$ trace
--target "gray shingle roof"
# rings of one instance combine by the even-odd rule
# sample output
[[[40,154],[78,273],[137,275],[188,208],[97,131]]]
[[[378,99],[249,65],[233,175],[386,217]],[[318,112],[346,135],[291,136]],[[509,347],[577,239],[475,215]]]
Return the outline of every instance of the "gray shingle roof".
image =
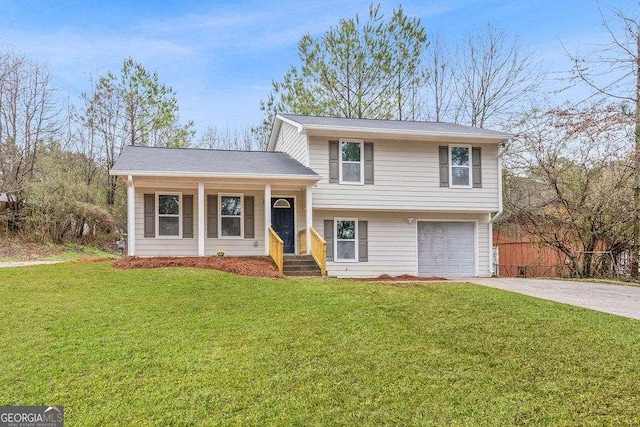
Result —
[[[309,128],[319,127],[334,128],[338,130],[341,128],[360,128],[364,131],[376,132],[376,130],[392,132],[410,132],[449,135],[463,135],[481,137],[494,137],[497,139],[507,139],[513,137],[509,133],[494,131],[486,129],[450,123],[437,122],[386,120],[345,118],[306,116],[290,114],[280,114],[280,116],[287,119]]]
[[[279,152],[215,150],[198,149],[163,148],[131,146],[125,146],[122,152],[112,168],[111,173],[117,175],[133,172],[140,172],[145,174],[180,173],[219,176],[226,175],[237,176],[248,175],[257,177],[262,176],[272,176],[320,178],[313,170],[303,165],[285,153]]]

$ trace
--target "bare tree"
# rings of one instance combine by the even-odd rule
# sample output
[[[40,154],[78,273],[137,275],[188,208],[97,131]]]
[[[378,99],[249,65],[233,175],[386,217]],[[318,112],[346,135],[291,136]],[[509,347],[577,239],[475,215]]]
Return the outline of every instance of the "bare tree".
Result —
[[[608,18],[600,8],[603,24],[608,34],[608,43],[584,54],[567,52],[573,63],[573,80],[585,85],[593,91],[593,95],[615,100],[626,105],[629,116],[633,117],[635,128],[634,136],[635,146],[633,158],[635,174],[634,196],[633,201],[634,208],[633,249],[631,253],[631,266],[635,279],[640,275],[639,263],[640,243],[640,1],[633,12],[626,13],[621,10],[613,10]]]
[[[478,31],[467,34],[462,45],[457,50],[455,67],[456,95],[463,114],[461,120],[473,126],[483,127],[491,121],[495,121],[508,114],[539,87],[540,79],[538,65],[534,63],[532,55],[524,50],[517,37],[509,38],[505,32],[498,30],[488,23],[484,31]]]
[[[595,105],[584,109],[556,109],[528,113],[522,119],[519,135],[513,143],[507,158],[508,173],[505,182],[506,223],[515,224],[566,255],[571,262],[570,267],[575,274],[585,278],[591,276],[594,270],[594,253],[601,251],[617,254],[627,251],[633,215],[631,207],[633,171],[628,165],[633,152],[632,125],[618,105]]]
[[[233,150],[250,151],[254,149],[261,149],[255,143],[251,128],[232,127],[228,125],[222,129],[215,127],[210,127],[206,128],[202,135],[194,145],[198,148]]]
[[[12,196],[10,206],[13,224],[18,228],[21,217],[21,211],[29,191],[29,187],[36,173],[37,161],[44,144],[58,134],[62,127],[64,120],[62,114],[62,103],[51,83],[50,76],[47,68],[30,60],[21,54],[3,51],[0,55],[0,170],[2,177],[2,188],[6,191],[10,191]]]
[[[427,52],[425,73],[427,77],[425,81],[426,101],[427,111],[426,115],[428,119],[439,122],[446,121],[451,121],[457,123],[459,119],[459,103],[454,103],[455,86],[454,63],[452,55],[448,55],[449,50],[447,48],[444,41],[441,37],[437,36],[432,41],[430,48]]]

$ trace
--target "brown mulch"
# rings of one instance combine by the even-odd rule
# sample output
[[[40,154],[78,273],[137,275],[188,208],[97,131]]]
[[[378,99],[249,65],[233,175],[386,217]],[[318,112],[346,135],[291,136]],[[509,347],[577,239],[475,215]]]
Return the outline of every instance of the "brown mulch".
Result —
[[[441,277],[420,277],[406,274],[397,276],[392,276],[384,274],[374,278],[362,278],[357,280],[368,281],[402,281],[406,282],[427,281],[444,280],[448,279]]]
[[[280,273],[270,258],[266,257],[222,257],[213,256],[209,257],[152,257],[148,258],[134,257],[125,257],[118,260],[113,263],[114,267],[120,269],[143,268],[182,267],[189,267],[211,269],[233,273],[244,276],[276,278],[282,278],[285,276]]]

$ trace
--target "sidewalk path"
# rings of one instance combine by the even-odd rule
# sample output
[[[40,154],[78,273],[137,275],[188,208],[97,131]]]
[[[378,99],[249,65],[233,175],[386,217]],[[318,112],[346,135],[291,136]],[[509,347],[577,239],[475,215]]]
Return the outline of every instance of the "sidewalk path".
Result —
[[[50,261],[42,260],[40,261],[27,261],[5,262],[0,262],[0,268],[19,267],[37,265],[42,265],[55,264],[63,262],[64,261],[48,260]]]

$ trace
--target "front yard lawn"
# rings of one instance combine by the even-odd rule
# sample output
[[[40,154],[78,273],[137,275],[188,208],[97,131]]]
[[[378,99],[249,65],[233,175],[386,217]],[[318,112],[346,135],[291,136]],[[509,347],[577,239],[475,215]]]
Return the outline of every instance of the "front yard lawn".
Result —
[[[214,425],[218,424],[273,425],[393,425],[634,424],[640,424],[640,322],[475,285],[453,283],[394,285],[335,280],[246,278],[210,270],[179,268],[144,270],[115,270],[108,262],[63,264],[0,270],[0,405],[63,405],[67,425]]]

